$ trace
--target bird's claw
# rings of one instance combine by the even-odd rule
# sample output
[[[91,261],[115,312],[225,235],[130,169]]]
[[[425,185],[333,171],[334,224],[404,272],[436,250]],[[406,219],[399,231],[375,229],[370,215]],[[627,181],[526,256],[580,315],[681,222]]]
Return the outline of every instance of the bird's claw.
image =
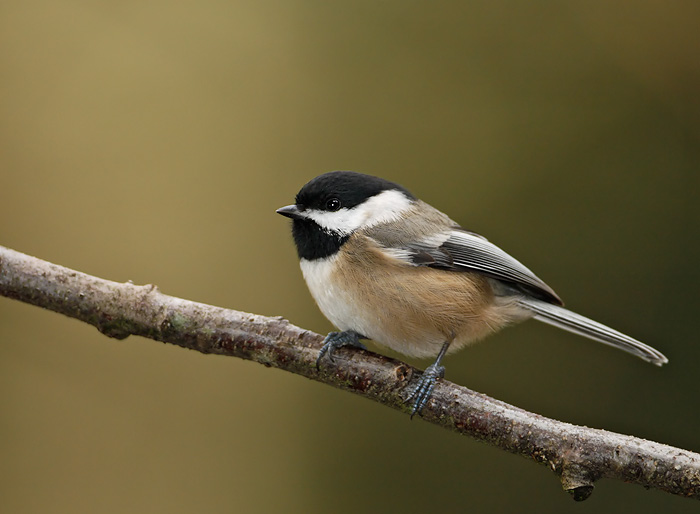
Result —
[[[412,385],[408,387],[408,394],[405,400],[407,402],[413,401],[413,407],[410,416],[412,419],[415,414],[419,414],[430,398],[438,378],[444,378],[445,372],[445,367],[438,364],[433,364],[428,366],[419,379]]]
[[[320,362],[323,356],[327,354],[330,361],[334,362],[333,353],[339,348],[346,346],[351,346],[363,349],[367,349],[360,341],[360,335],[351,331],[345,331],[343,332],[330,332],[323,341],[323,345],[318,355],[316,362],[317,369],[320,368]]]

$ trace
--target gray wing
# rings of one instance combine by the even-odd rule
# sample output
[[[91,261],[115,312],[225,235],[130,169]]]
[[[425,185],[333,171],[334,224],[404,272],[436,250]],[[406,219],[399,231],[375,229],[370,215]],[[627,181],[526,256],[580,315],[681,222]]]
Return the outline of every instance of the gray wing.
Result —
[[[563,303],[553,290],[525,266],[495,245],[477,234],[460,229],[454,229],[445,234],[445,238],[440,242],[428,239],[403,246],[399,250],[405,252],[405,258],[415,265],[428,266],[453,271],[471,271],[481,273],[504,282],[530,295],[554,304],[563,305]]]

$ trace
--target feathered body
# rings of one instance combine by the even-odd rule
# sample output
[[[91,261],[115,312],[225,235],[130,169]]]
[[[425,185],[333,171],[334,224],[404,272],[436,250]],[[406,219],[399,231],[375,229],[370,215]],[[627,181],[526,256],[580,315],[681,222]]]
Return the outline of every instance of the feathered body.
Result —
[[[524,265],[478,234],[465,230],[443,213],[415,197],[402,186],[383,179],[352,172],[330,172],[313,179],[300,190],[293,204],[277,211],[293,219],[293,232],[303,274],[312,295],[326,317],[341,330],[355,338],[369,338],[398,352],[415,357],[439,357],[436,366],[447,351],[453,352],[511,323],[533,318],[624,350],[659,366],[668,361],[664,355],[639,341],[566,309],[556,293]]]
[[[445,341],[453,339],[448,352],[457,351],[472,342],[482,338],[510,323],[531,317],[532,313],[520,307],[510,297],[496,296],[491,278],[475,272],[450,272],[426,266],[416,266],[406,260],[406,252],[399,250],[410,242],[404,234],[398,234],[392,229],[394,221],[381,223],[353,233],[343,245],[343,252],[322,259],[301,261],[301,269],[311,293],[324,315],[341,330],[353,330],[402,354],[418,358],[436,357]],[[414,240],[430,237],[434,228],[434,220],[422,218],[408,237]],[[434,214],[443,224],[448,218],[435,210]],[[402,217],[415,217],[416,209],[409,209]]]

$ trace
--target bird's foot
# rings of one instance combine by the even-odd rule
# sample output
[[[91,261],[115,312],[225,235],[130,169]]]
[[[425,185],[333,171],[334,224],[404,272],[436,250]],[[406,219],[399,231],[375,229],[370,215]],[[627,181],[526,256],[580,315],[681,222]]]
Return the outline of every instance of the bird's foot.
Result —
[[[405,400],[407,402],[413,401],[413,406],[410,417],[413,418],[414,414],[419,414],[430,398],[435,385],[438,379],[444,377],[446,368],[437,362],[427,367],[419,379],[412,385],[408,387],[408,394]]]
[[[352,331],[344,331],[342,332],[330,332],[324,340],[323,345],[318,355],[316,362],[316,367],[319,368],[322,357],[327,354],[330,361],[334,363],[333,355],[336,350],[344,346],[351,346],[363,349],[367,349],[360,341],[361,335]]]

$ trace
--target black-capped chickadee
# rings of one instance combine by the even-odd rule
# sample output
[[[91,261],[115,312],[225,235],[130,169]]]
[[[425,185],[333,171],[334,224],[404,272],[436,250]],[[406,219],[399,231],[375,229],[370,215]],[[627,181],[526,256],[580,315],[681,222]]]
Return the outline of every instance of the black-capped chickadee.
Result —
[[[347,345],[362,347],[360,339],[371,339],[400,353],[419,358],[438,357],[411,388],[406,401],[414,400],[412,414],[419,413],[427,402],[437,379],[444,376],[442,357],[510,324],[533,318],[623,350],[657,365],[666,364],[667,358],[657,350],[617,331],[566,309],[555,292],[524,265],[478,234],[465,230],[443,213],[418,199],[402,186],[384,179],[349,171],[335,171],[318,176],[303,186],[296,197],[295,204],[280,208],[276,212],[292,219],[292,230],[305,280],[321,311],[341,331],[328,333],[318,357],[317,366],[326,352],[331,360],[334,350]]]

